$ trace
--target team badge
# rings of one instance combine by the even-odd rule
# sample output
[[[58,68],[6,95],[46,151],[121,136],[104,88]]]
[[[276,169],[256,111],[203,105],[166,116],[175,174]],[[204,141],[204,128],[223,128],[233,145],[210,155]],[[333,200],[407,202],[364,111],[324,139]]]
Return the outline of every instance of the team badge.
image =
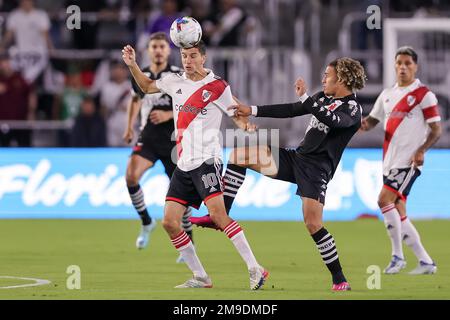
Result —
[[[412,106],[415,102],[416,100],[415,96],[411,95],[410,94],[407,98],[407,102],[408,106]]]
[[[203,102],[204,102],[208,101],[211,96],[211,92],[207,91],[208,90],[203,90],[202,95]]]

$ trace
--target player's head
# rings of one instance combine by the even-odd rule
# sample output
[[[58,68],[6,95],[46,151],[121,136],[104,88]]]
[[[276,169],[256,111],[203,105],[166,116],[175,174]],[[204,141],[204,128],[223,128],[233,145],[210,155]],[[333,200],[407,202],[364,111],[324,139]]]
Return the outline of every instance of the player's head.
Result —
[[[187,75],[192,75],[199,72],[203,71],[206,60],[206,47],[202,39],[198,44],[190,48],[184,48],[180,49],[183,67]]]
[[[157,32],[150,35],[149,41],[147,46],[148,54],[152,64],[160,65],[168,62],[170,54],[170,45],[169,40],[167,36],[164,32]]]
[[[328,65],[323,76],[322,81],[323,88],[325,95],[331,96],[335,96],[337,92],[342,92],[344,89],[353,92],[362,89],[365,84],[366,77],[364,69],[360,62],[356,60],[347,57],[343,57],[332,61]]]
[[[399,48],[396,53],[395,58],[395,67],[398,85],[403,86],[408,85],[414,81],[418,68],[418,57],[416,52],[411,47],[405,46]]]

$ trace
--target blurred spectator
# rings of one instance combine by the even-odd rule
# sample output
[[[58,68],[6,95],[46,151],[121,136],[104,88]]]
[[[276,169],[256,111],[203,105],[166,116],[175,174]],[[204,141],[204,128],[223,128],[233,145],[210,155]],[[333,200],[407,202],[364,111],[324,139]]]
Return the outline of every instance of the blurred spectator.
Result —
[[[239,46],[239,36],[242,28],[244,27],[247,15],[241,7],[237,5],[236,0],[220,0],[219,11],[208,20],[204,22],[202,26],[205,40],[208,43],[213,46]]]
[[[66,84],[61,95],[55,98],[53,110],[53,118],[56,120],[73,120],[79,113],[81,104],[87,95],[87,92],[83,86],[80,72],[77,70],[71,70],[66,78]],[[59,134],[59,142],[60,146],[66,147],[70,145],[70,137],[69,130],[62,130]]]
[[[5,37],[0,45],[0,50],[5,49],[14,41],[14,61],[22,72],[25,78],[30,82],[34,82],[42,72],[48,63],[48,51],[52,49],[52,43],[49,35],[50,21],[46,12],[35,8],[33,0],[21,0],[19,7],[10,13],[7,20]]]
[[[127,101],[129,100],[131,85],[128,76],[129,72],[125,65],[118,61],[111,62],[110,73],[110,79],[102,88],[100,94],[100,103],[102,112],[107,120],[107,128],[108,146],[123,146],[128,145],[122,140],[123,130],[123,126],[125,125],[127,116]]]
[[[169,36],[170,27],[173,21],[178,18],[183,16],[180,5],[179,1],[175,0],[163,0],[161,6],[161,11],[159,15],[150,23],[146,31],[147,34],[151,34],[157,32],[165,32]]]
[[[9,57],[5,54],[0,55],[0,120],[34,120],[37,101],[36,96],[32,88],[19,73],[12,69]],[[10,129],[4,125],[0,125],[0,145],[3,147],[11,145],[12,139],[21,147],[29,147],[31,144],[31,134],[30,130],[18,130]]]
[[[76,117],[74,126],[71,133],[71,147],[106,147],[106,126],[103,117],[97,112],[95,103],[93,98],[86,96],[81,103],[80,114]]]

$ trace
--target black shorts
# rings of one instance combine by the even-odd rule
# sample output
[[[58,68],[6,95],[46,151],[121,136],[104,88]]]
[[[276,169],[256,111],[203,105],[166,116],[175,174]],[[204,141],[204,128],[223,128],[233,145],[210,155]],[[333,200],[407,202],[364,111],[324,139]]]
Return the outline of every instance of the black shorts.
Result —
[[[165,170],[166,174],[171,177],[176,167],[176,163],[172,161],[171,153],[175,145],[172,141],[160,141],[159,144],[154,142],[146,133],[144,129],[140,134],[138,140],[133,148],[132,155],[138,155],[154,163],[156,163],[159,159],[163,163]]]
[[[407,168],[395,168],[390,170],[388,175],[383,175],[383,187],[397,194],[400,199],[406,201],[408,195],[416,179],[421,175],[421,171],[416,168],[411,167]]]
[[[214,197],[222,194],[223,192],[222,172],[223,164],[219,162],[210,161],[206,161],[199,167],[193,170],[185,172],[181,170],[177,167],[170,181],[169,189],[166,196],[166,201],[174,201],[187,207],[191,206],[197,209],[199,208],[202,202]]]
[[[329,180],[329,175],[325,170],[318,168],[316,164],[303,157],[294,149],[289,149],[275,148],[271,147],[272,155],[277,151],[279,154],[279,159],[276,164],[277,164],[278,172],[274,179],[282,180],[296,184],[298,186],[296,194],[302,197],[310,198],[318,201],[323,204],[325,203],[325,199],[327,187]]]

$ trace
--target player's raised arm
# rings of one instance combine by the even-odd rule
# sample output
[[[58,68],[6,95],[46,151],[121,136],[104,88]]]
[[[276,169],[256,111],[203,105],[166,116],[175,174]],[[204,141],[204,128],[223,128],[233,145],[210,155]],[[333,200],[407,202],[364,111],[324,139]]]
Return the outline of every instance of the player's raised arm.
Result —
[[[237,104],[229,108],[234,111],[236,116],[243,117],[252,115],[258,117],[285,118],[290,118],[305,115],[310,113],[307,108],[308,106],[304,103],[312,105],[314,102],[313,98],[306,101],[307,96],[305,96],[306,90],[306,86],[303,80],[301,78],[296,81],[295,85],[297,94],[300,98],[300,102],[291,103],[279,104],[256,106],[249,106],[238,102],[238,106]]]
[[[140,69],[136,62],[136,56],[135,51],[129,44],[123,48],[122,52],[122,56],[123,60],[128,67],[133,77],[140,88],[144,93],[155,93],[160,92],[156,85],[156,81],[148,78]]]

